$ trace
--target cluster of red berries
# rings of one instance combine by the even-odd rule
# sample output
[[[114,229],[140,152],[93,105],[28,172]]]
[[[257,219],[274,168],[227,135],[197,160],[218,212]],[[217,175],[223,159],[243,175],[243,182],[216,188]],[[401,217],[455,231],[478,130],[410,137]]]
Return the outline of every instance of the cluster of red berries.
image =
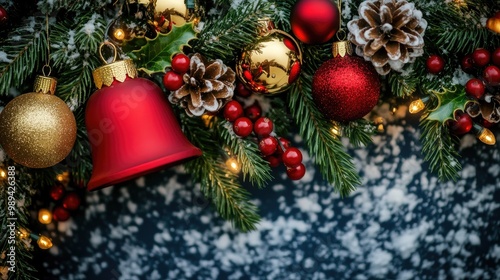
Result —
[[[497,94],[500,83],[500,47],[491,52],[483,48],[477,48],[474,52],[463,57],[461,61],[461,67],[464,72],[472,74],[478,78],[471,78],[465,85],[465,90],[468,96],[480,100],[485,98],[485,93]],[[470,132],[473,126],[473,121],[470,115],[464,112],[457,112],[455,115],[455,120],[449,122],[448,124],[452,132],[456,135],[462,135]],[[492,124],[483,119],[481,124],[486,127],[490,127]]]
[[[491,52],[483,48],[476,49],[472,54],[468,54],[462,59],[461,64],[463,71],[477,76],[480,78],[473,78],[468,81],[465,86],[466,94],[477,99],[482,99],[488,87],[496,87],[500,85],[500,47]],[[496,92],[490,92],[494,94]]]
[[[172,59],[171,66],[172,70],[166,72],[163,78],[163,83],[166,89],[170,91],[176,91],[184,85],[183,75],[189,71],[190,67],[190,58],[182,53],[177,53]]]
[[[271,119],[262,116],[262,110],[257,101],[244,109],[241,103],[235,100],[231,100],[224,106],[223,115],[226,120],[233,123],[233,130],[236,135],[244,138],[250,136],[253,132],[259,140],[258,146],[263,156],[269,163],[271,167],[278,167],[282,161],[287,168],[287,174],[290,179],[295,180],[301,179],[304,175],[306,170],[304,164],[302,164],[302,154],[300,150],[291,146],[289,141],[281,137],[278,138],[273,131],[274,125]],[[236,90],[238,96],[246,97],[252,94],[242,84],[238,84]]]
[[[79,195],[78,195],[76,191],[71,191],[67,192],[63,184],[58,182],[52,186],[50,190],[50,196],[58,205],[53,208],[52,212],[52,216],[55,221],[65,221],[69,219],[70,215],[70,211],[77,210],[81,203],[81,199]]]

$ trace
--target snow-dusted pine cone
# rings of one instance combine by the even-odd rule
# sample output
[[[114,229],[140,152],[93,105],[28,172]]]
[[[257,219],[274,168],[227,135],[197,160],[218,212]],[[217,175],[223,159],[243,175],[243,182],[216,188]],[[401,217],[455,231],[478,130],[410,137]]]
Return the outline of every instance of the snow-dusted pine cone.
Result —
[[[356,45],[356,53],[364,57],[366,61],[371,61],[379,74],[384,75],[388,74],[392,68],[397,71],[401,71],[404,65],[408,63],[414,62],[415,58],[423,54],[424,41],[423,37],[427,24],[420,11],[415,8],[414,4],[404,0],[367,0],[360,5],[358,10],[360,18],[352,20],[348,23],[349,35],[349,40]]]
[[[484,100],[478,100],[475,102],[469,102],[466,108],[467,113],[473,117],[477,117],[481,115],[485,120],[491,123],[500,123],[500,94],[493,95],[491,94],[486,94]]]
[[[227,101],[231,100],[233,96],[235,85],[235,72],[229,67],[223,64],[221,60],[217,59],[213,61],[208,61],[201,55],[197,53],[190,58],[190,70],[183,76],[184,84],[180,89],[172,92],[169,96],[169,101],[174,104],[178,104],[185,109],[187,114],[191,116],[200,116],[206,112],[216,112],[225,105]]]

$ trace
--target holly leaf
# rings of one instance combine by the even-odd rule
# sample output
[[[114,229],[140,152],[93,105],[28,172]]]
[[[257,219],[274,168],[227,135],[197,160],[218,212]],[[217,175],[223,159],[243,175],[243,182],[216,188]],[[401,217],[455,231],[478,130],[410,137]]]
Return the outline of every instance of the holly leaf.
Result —
[[[188,23],[181,26],[177,26],[173,25],[171,31],[166,34],[158,33],[158,35],[153,39],[146,38],[147,43],[137,50],[127,53],[132,60],[136,63],[138,70],[142,70],[149,75],[160,72],[164,73],[167,67],[170,67],[173,55],[182,51],[182,48],[187,45],[190,40],[195,39],[197,34],[192,23]]]
[[[467,103],[471,101],[466,95],[465,91],[462,87],[460,90],[456,89],[451,90],[445,89],[444,92],[435,92],[435,95],[438,99],[438,105],[427,117],[427,119],[432,120],[438,121],[444,124],[448,120],[455,120],[455,112],[459,110],[464,111]]]

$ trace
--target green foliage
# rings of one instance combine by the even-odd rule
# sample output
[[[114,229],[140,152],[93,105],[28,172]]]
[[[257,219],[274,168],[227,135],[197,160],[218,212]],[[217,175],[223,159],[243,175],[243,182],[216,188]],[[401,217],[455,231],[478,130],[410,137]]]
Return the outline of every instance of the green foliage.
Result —
[[[458,159],[459,154],[456,150],[456,146],[457,142],[456,138],[452,138],[446,126],[440,121],[436,120],[425,119],[420,124],[422,131],[420,139],[423,145],[422,152],[424,155],[424,160],[428,161],[431,171],[438,174],[438,178],[442,181],[453,180],[455,181],[458,177],[458,173],[461,169],[461,165]]]
[[[466,95],[464,90],[461,86],[460,91],[456,88],[452,90],[444,89],[444,91],[439,93],[434,94],[439,100],[440,106],[431,112],[426,119],[438,121],[444,124],[447,120],[451,120],[455,119],[455,111],[465,111],[466,104],[470,101]]]
[[[358,120],[352,121],[346,124],[342,128],[343,136],[349,138],[351,144],[355,147],[366,146],[372,143],[372,137],[375,133],[375,126],[371,122],[364,119],[360,119]]]
[[[0,51],[6,54],[6,60],[0,60],[0,96],[8,94],[9,88],[13,87],[16,88],[22,85],[25,80],[36,71],[47,61],[47,43],[44,35],[45,25],[44,26],[45,19],[42,17],[30,17],[25,20],[25,25],[11,32],[6,40],[0,42],[1,47]]]
[[[193,180],[201,184],[201,190],[207,198],[211,200],[221,217],[230,221],[239,229],[244,232],[256,229],[256,225],[260,220],[257,208],[250,200],[248,191],[241,187],[237,176],[229,171],[225,165],[225,161],[222,155],[224,152],[220,144],[216,139],[218,138],[213,129],[208,129],[202,121],[198,118],[192,118],[182,113],[181,118],[181,123],[185,134],[192,143],[203,151],[203,156],[190,161],[185,164],[187,171],[193,176]],[[242,147],[234,147],[238,149]]]
[[[269,163],[263,159],[256,142],[249,138],[243,138],[239,137],[233,133],[232,124],[224,120],[215,123],[215,125],[218,129],[218,135],[220,135],[221,144],[228,148],[230,151],[231,155],[236,156],[237,160],[240,164],[244,180],[249,180],[252,185],[255,185],[261,188],[265,186],[272,178]]]
[[[270,17],[273,13],[269,3],[263,0],[259,0],[254,2],[240,5],[237,9],[231,9],[226,13],[216,18],[211,18],[197,38],[200,38],[194,43],[193,48],[196,52],[199,52],[209,59],[220,59],[226,62],[234,60],[241,49],[252,44],[257,40],[258,36],[257,28],[258,20],[263,18]]]
[[[308,147],[310,154],[314,156],[314,160],[323,176],[342,196],[346,196],[356,188],[360,183],[359,175],[357,173],[351,157],[347,154],[341,142],[331,131],[331,123],[325,119],[317,109],[312,99],[311,92],[311,87],[312,77],[305,74],[294,85],[291,91],[288,95],[290,109],[299,127],[300,134],[302,135]]]
[[[196,37],[196,33],[193,26],[193,23],[188,23],[179,27],[174,25],[173,26],[171,31],[166,34],[158,33],[157,37],[153,39],[146,38],[147,44],[141,47],[141,49],[130,52],[128,54],[134,61],[138,69],[143,71],[149,75],[156,73],[164,73],[167,67],[170,67],[173,55],[182,51],[183,46],[188,45],[189,41]]]

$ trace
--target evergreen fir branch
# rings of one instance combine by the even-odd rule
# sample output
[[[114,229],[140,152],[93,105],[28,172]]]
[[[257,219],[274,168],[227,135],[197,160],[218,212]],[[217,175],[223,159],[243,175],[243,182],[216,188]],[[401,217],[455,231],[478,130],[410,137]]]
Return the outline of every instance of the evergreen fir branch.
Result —
[[[240,163],[243,176],[243,180],[248,180],[252,185],[256,185],[257,187],[262,188],[266,185],[266,183],[272,179],[271,170],[268,162],[264,160],[260,152],[257,143],[248,138],[241,138],[234,134],[232,128],[232,124],[227,121],[223,120],[214,125],[219,128],[217,131],[220,136],[221,144],[229,148],[232,155],[236,156],[237,161]]]
[[[425,119],[420,124],[422,131],[420,139],[423,145],[422,152],[424,155],[424,160],[428,162],[431,171],[438,174],[438,178],[442,181],[446,181],[451,180],[456,181],[459,175],[458,173],[461,169],[461,165],[457,158],[459,155],[456,149],[457,143],[456,139],[452,138],[445,125],[438,121],[429,120]]]
[[[191,118],[181,113],[181,122],[185,134],[192,143],[203,151],[203,156],[190,161],[185,164],[186,170],[193,176],[193,180],[201,184],[201,190],[207,198],[211,200],[220,215],[225,219],[231,221],[234,226],[244,232],[255,230],[257,224],[260,220],[257,207],[250,201],[248,191],[240,186],[237,176],[228,170],[222,157],[220,145],[216,140],[215,131],[207,128],[199,118]]]
[[[365,119],[357,119],[359,120],[352,121],[342,127],[343,136],[347,137],[351,143],[354,147],[367,146],[372,143],[372,136],[375,135],[375,126],[369,121]]]
[[[90,143],[88,139],[87,134],[85,123],[85,110],[83,106],[80,106],[74,113],[77,124],[77,136],[74,147],[70,153],[66,158],[64,164],[69,168],[72,176],[76,182],[81,181],[86,183],[90,177],[92,173],[92,163],[90,151]]]
[[[38,3],[38,7],[40,7],[41,12],[45,14],[50,13],[64,9],[68,11],[96,10],[108,5],[108,1],[104,0],[95,0],[91,1],[85,0],[40,0]]]
[[[347,196],[351,192],[355,190],[356,186],[360,184],[360,179],[357,173],[351,157],[346,152],[340,140],[330,131],[331,127],[331,123],[325,119],[317,109],[312,99],[311,92],[311,88],[312,76],[303,73],[300,79],[294,85],[291,91],[288,95],[289,101],[289,105],[291,112],[299,126],[300,133],[305,141],[310,153],[323,176],[329,183],[333,184],[335,189],[343,196]]]
[[[391,93],[397,97],[405,98],[406,97],[411,97],[416,90],[420,80],[417,76],[413,75],[403,75],[393,71],[389,74],[388,81],[389,85],[391,89]]]
[[[25,22],[25,25],[11,32],[6,40],[1,42],[0,51],[0,95],[6,95],[11,87],[18,87],[25,82],[28,77],[38,70],[38,68],[46,62],[47,55],[46,38],[44,34],[44,18],[29,17]]]
[[[274,131],[278,136],[282,136],[284,137],[290,132],[291,118],[290,114],[287,111],[287,104],[283,98],[272,98],[270,101],[270,106],[271,108],[267,115],[273,122],[274,127]]]
[[[255,42],[258,38],[258,33],[257,26],[259,19],[269,17],[274,13],[270,8],[270,4],[262,0],[259,0],[254,2],[238,6],[238,9],[231,9],[224,15],[220,18],[210,20],[199,35],[193,46],[194,51],[201,53],[209,59],[220,59],[227,62],[234,60],[238,52],[245,47]]]

